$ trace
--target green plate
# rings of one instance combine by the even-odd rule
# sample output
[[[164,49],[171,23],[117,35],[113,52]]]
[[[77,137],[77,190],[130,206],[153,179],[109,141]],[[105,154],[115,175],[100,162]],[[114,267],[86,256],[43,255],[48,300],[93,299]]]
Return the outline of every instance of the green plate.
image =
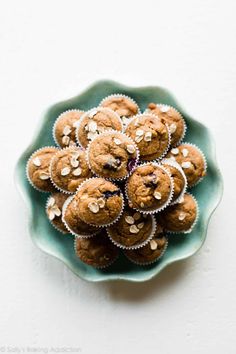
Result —
[[[73,98],[53,105],[43,115],[35,136],[32,142],[20,157],[15,170],[15,177],[17,186],[28,207],[29,213],[29,231],[33,240],[38,247],[47,253],[54,256],[62,261],[78,276],[89,281],[122,280],[141,282],[151,279],[169,264],[190,257],[198,251],[204,242],[210,217],[220,201],[223,189],[222,177],[216,162],[214,142],[210,132],[203,124],[190,117],[169,91],[160,87],[142,87],[138,88],[128,87],[112,81],[98,81],[84,92]],[[33,151],[43,146],[54,145],[51,132],[53,124],[58,115],[66,110],[76,108],[87,110],[98,105],[102,98],[112,93],[120,93],[128,95],[135,99],[143,111],[149,102],[159,102],[173,106],[181,112],[187,122],[187,133],[184,141],[193,142],[200,147],[205,154],[208,164],[207,175],[201,183],[191,190],[199,202],[200,216],[198,221],[191,234],[186,235],[182,234],[170,236],[168,249],[164,256],[156,263],[147,267],[137,266],[131,263],[121,254],[118,260],[110,267],[105,270],[98,270],[84,264],[75,256],[73,249],[73,237],[69,235],[62,235],[53,228],[45,216],[45,204],[48,193],[41,193],[32,188],[26,179],[25,170],[27,161]]]

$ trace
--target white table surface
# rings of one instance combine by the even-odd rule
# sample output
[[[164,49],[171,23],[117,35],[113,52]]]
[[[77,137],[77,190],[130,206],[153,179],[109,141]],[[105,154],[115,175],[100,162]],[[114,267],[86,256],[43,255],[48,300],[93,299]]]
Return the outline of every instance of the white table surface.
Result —
[[[215,353],[236,354],[236,348],[236,221],[235,165],[236,133],[236,41],[235,0],[219,1],[215,0],[143,1],[31,1],[0,1],[0,94],[1,194],[0,277],[1,281],[0,298],[0,351],[21,353],[74,352],[103,354],[134,353],[175,353],[208,354]],[[129,85],[159,85],[169,88],[177,97],[189,113],[209,126],[216,140],[218,158],[224,177],[225,190],[222,202],[211,219],[206,242],[200,251],[189,260],[170,266],[152,281],[142,284],[117,283],[111,284],[92,284],[81,280],[71,273],[62,263],[43,253],[33,245],[27,230],[27,210],[13,184],[13,171],[17,158],[29,143],[41,114],[50,104],[77,94],[94,81],[102,78],[110,78]]]

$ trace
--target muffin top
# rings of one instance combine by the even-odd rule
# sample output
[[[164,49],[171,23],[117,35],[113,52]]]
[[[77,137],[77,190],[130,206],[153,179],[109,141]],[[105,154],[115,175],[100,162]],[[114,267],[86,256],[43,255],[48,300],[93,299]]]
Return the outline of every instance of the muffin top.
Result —
[[[123,196],[119,188],[111,182],[106,180],[102,178],[91,178],[83,183],[78,190],[75,196],[75,200],[77,200],[78,216],[85,222],[92,225],[99,226],[105,226],[114,222],[120,215],[122,211],[123,207]]]
[[[57,144],[61,147],[64,148],[64,147],[76,145],[76,139],[75,134],[76,128],[80,119],[80,118],[84,112],[80,110],[69,110],[65,112],[64,112],[59,116],[55,122],[53,130],[54,139],[56,143]]]
[[[74,196],[70,196],[64,206],[63,211],[63,221],[68,230],[75,235],[78,236],[82,237],[87,236],[87,237],[93,235],[98,232],[97,228],[93,226],[88,224],[81,220],[78,214],[78,199]]]
[[[99,234],[93,237],[89,238],[75,238],[75,254],[79,257],[81,261],[91,266],[100,268],[105,267],[109,265],[115,261],[118,256],[119,252],[118,248],[114,246],[105,233],[105,230],[101,230]]]
[[[166,159],[162,160],[162,165],[166,168],[164,169],[168,170],[173,180],[174,186],[173,197],[171,203],[173,203],[177,202],[180,197],[184,194],[187,186],[187,182],[186,177],[182,169],[179,164],[171,159]]]
[[[151,114],[141,114],[133,118],[129,123],[126,128],[125,133],[133,139],[137,145],[140,151],[140,158],[147,161],[160,158],[166,153],[169,145],[170,141],[169,133],[166,125],[159,119],[155,116]]]
[[[100,106],[105,107],[107,107],[118,113],[120,117],[131,117],[135,115],[139,112],[139,108],[137,104],[134,100],[127,96],[119,94],[115,94],[117,95],[112,95],[108,96],[101,101]]]
[[[27,175],[29,180],[33,186],[41,191],[50,192],[55,191],[55,188],[52,183],[50,179],[49,167],[52,158],[58,150],[56,147],[45,147],[38,150],[33,153],[28,161],[26,171],[27,169]]]
[[[124,134],[119,132],[115,132],[104,133],[100,135],[91,142],[88,148],[87,154],[90,167],[93,172],[99,176],[106,178],[113,179],[122,179],[128,176],[128,175],[134,168],[138,161],[138,151],[135,143],[128,137]]]
[[[201,178],[205,176],[206,172],[206,165],[205,161],[204,156],[200,150],[195,146],[187,143],[183,143],[177,147],[172,149],[168,152],[167,157],[171,158],[178,162],[182,168],[185,174],[187,179],[188,185],[190,187],[194,186],[198,182],[199,182]]]
[[[86,178],[91,178],[92,174],[86,161],[85,151],[81,148],[75,146],[62,149],[55,154],[51,162],[50,171],[51,179],[57,188],[65,192],[70,193],[75,192],[78,187]]]
[[[104,132],[108,130],[113,130],[122,131],[122,123],[120,118],[118,114],[110,109],[109,108],[97,107],[83,114],[81,118],[80,123],[77,128],[76,133],[77,140],[79,144],[85,148],[88,146],[89,142],[95,138],[99,134]]]
[[[139,247],[147,241],[151,237],[155,230],[155,223],[151,215],[145,215],[133,210],[126,206],[123,213],[116,223],[107,228],[108,233],[110,237],[113,241],[118,246],[122,248],[135,248]]]
[[[127,196],[131,203],[130,207],[146,212],[152,212],[157,211],[167,206],[170,202],[172,197],[173,189],[173,183],[171,178],[168,172],[161,166],[157,164],[153,163],[149,163],[144,165],[139,166],[133,171],[132,175],[128,178],[126,188]]]
[[[157,214],[157,222],[166,230],[172,232],[189,232],[194,224],[197,217],[197,204],[195,200],[192,195],[188,194],[184,194],[183,199],[181,202],[170,206],[161,212]]]
[[[57,229],[63,233],[68,233],[68,231],[64,224],[62,220],[62,209],[65,202],[68,197],[66,194],[59,192],[54,192],[48,199],[46,205],[46,214],[51,223],[54,225],[56,229]]]
[[[166,105],[160,104],[150,103],[148,106],[147,112],[154,114],[157,116],[169,126],[169,128],[171,135],[171,146],[175,146],[183,139],[185,132],[185,123],[183,118],[179,112],[172,107]]]
[[[142,265],[150,264],[157,260],[163,255],[166,250],[168,243],[167,237],[165,236],[163,232],[163,228],[159,225],[157,225],[156,231],[154,237],[143,247],[136,249],[125,250],[124,252],[127,257],[132,261],[135,263]]]

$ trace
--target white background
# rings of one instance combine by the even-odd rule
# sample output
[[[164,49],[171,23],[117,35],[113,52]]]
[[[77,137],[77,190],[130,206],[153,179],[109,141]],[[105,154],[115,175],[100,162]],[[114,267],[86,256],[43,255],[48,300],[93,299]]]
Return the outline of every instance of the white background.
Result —
[[[34,1],[30,0],[12,1],[0,1],[0,105],[1,183],[0,212],[1,224],[0,247],[0,350],[11,351],[15,346],[24,348],[77,347],[83,354],[151,353],[236,354],[236,227],[235,218],[236,196],[235,189],[236,169],[235,165],[236,133],[236,41],[235,0],[126,1],[78,1]],[[33,245],[27,230],[27,210],[14,187],[13,172],[17,158],[30,142],[41,113],[51,104],[61,99],[66,99],[78,93],[96,80],[104,78],[114,79],[128,85],[160,85],[169,88],[177,97],[189,113],[209,126],[216,140],[218,158],[224,177],[225,190],[223,200],[211,220],[207,240],[200,252],[187,261],[172,265],[152,281],[142,284],[117,283],[111,284],[93,284],[84,282],[75,276],[60,262],[44,254]]]

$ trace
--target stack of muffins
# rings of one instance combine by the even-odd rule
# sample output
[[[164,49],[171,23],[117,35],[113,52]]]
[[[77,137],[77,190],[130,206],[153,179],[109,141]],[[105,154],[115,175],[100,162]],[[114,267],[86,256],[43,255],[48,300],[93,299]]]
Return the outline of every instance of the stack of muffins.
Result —
[[[99,106],[86,112],[76,109],[64,112],[56,119],[53,129],[53,136],[57,147],[43,147],[32,154],[27,164],[27,177],[32,186],[41,192],[51,192],[46,204],[46,215],[53,226],[59,231],[65,234],[71,233],[75,238],[75,254],[85,263],[93,267],[102,268],[109,266],[116,260],[121,249],[131,262],[141,265],[151,264],[159,259],[166,252],[170,235],[176,233],[190,233],[196,223],[198,216],[198,205],[196,199],[186,190],[200,182],[206,173],[206,161],[200,149],[191,143],[182,142],[186,131],[186,125],[182,116],[175,108],[162,104],[150,103],[142,114],[137,103],[129,97],[119,94],[104,97]]]

